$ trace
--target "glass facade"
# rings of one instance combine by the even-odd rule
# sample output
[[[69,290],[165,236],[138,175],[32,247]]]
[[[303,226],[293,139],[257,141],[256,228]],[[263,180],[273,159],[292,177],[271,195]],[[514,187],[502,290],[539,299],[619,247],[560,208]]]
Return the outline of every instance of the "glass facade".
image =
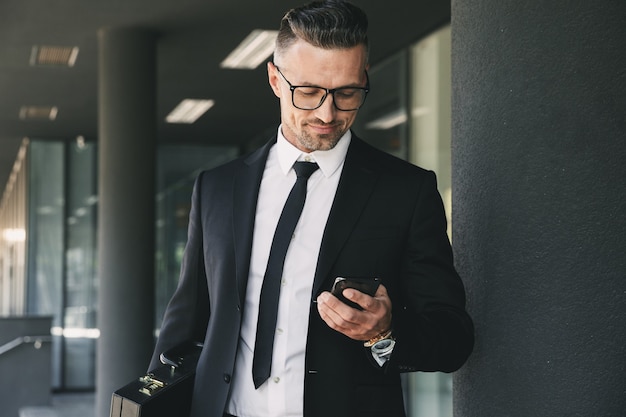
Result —
[[[380,64],[372,67],[369,72],[371,88],[365,103],[358,116],[354,125],[354,132],[362,139],[376,147],[402,159],[408,159],[409,153],[409,126],[407,117],[409,100],[408,51],[404,50]]]
[[[28,155],[29,190],[28,209],[29,217],[28,238],[27,307],[25,313],[32,315],[51,315],[53,320],[51,332],[53,336],[53,389],[94,389],[95,363],[95,345],[98,334],[96,326],[96,310],[97,300],[95,271],[96,267],[97,179],[96,147],[92,144],[32,140]]]
[[[32,140],[27,155],[28,193],[27,206],[22,212],[28,213],[28,266],[25,280],[27,298],[25,311],[15,311],[16,303],[7,301],[14,314],[48,315],[53,317],[53,358],[52,383],[53,389],[62,391],[93,390],[95,386],[95,350],[99,332],[97,326],[97,191],[97,146],[89,143]],[[156,271],[156,302],[155,321],[158,329],[166,305],[176,286],[185,243],[191,192],[194,180],[199,171],[221,164],[238,155],[238,149],[234,147],[192,147],[178,146],[158,148],[157,174]],[[3,261],[7,266],[16,262]]]
[[[450,27],[446,26],[410,47],[410,95],[408,107],[411,111],[408,118],[410,151],[408,160],[422,167],[436,172],[439,191],[443,199],[448,221],[448,235],[451,236],[451,157],[450,152],[451,116]],[[407,409],[409,417],[452,417],[452,378],[450,374],[417,372],[405,375],[410,399]]]
[[[163,146],[158,149],[157,156],[157,173],[156,224],[156,274],[155,331],[160,328],[166,306],[177,285],[180,271],[183,253],[187,238],[188,215],[190,210],[192,189],[195,178],[200,171],[220,165],[238,156],[238,149],[234,147],[221,147]]]
[[[32,140],[30,146],[28,156],[29,178],[27,211],[28,215],[28,234],[27,300],[25,313],[31,315],[47,315],[53,317],[52,373],[53,387],[60,387],[62,383],[63,336],[56,329],[63,329],[64,267],[64,254],[65,230],[64,226],[66,184],[64,179],[65,157],[64,144],[57,142]]]
[[[439,190],[443,198],[449,224],[448,233],[451,238],[451,78],[451,34],[450,27],[446,26],[410,47],[411,63],[410,141],[411,145],[410,159],[413,163],[436,172]]]
[[[96,316],[97,297],[96,260],[97,250],[96,246],[97,206],[97,149],[95,145],[80,142],[66,144],[67,172],[66,212],[64,218],[66,234],[65,251],[65,276],[63,314],[63,334],[64,338],[63,363],[63,388],[70,390],[91,388],[94,384],[95,374],[95,359],[96,340],[98,335]]]

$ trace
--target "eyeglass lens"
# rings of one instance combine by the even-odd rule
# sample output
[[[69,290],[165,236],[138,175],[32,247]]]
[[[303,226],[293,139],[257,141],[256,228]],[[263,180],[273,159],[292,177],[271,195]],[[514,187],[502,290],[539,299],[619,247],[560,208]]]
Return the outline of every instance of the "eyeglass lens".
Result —
[[[327,95],[327,90],[319,87],[298,86],[293,88],[293,103],[295,107],[306,110],[312,110],[321,106]],[[361,107],[365,99],[366,93],[365,89],[347,87],[343,87],[332,91],[334,105],[340,110],[346,111],[355,110]]]

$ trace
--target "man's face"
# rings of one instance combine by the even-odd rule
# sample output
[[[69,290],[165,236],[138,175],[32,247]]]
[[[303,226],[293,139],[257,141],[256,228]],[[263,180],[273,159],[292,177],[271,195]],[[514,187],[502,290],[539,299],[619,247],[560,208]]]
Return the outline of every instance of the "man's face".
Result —
[[[282,131],[286,139],[300,150],[307,152],[332,149],[353,124],[358,111],[340,111],[333,105],[333,98],[330,93],[319,108],[312,110],[302,110],[295,107],[292,102],[292,94],[286,79],[293,85],[302,85],[322,87],[332,89],[343,87],[366,87],[366,47],[361,45],[348,49],[324,49],[313,46],[302,40],[298,40],[277,58],[275,64],[268,63],[269,82],[276,96],[280,98]],[[285,78],[281,77],[276,66],[280,69]]]

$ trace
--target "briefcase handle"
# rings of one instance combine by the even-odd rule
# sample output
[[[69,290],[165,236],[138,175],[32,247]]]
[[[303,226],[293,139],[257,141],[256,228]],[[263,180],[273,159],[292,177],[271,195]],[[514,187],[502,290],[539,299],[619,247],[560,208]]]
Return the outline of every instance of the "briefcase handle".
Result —
[[[181,367],[184,363],[186,358],[193,357],[195,353],[199,354],[203,346],[202,343],[197,342],[193,341],[188,341],[183,343],[165,351],[160,354],[160,360],[162,364],[169,366],[173,368],[177,368]]]

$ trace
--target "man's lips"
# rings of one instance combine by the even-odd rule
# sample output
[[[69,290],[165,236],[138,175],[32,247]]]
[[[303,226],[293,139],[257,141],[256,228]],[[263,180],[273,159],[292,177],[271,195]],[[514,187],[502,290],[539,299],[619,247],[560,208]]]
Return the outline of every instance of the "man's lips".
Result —
[[[338,125],[334,124],[325,125],[321,125],[309,124],[308,126],[314,131],[319,134],[328,134],[333,132],[337,129]]]

